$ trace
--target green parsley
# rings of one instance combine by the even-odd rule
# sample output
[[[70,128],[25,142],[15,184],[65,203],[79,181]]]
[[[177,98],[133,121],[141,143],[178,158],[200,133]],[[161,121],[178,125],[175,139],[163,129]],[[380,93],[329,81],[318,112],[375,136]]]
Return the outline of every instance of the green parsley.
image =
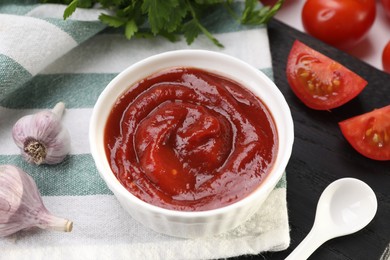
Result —
[[[68,5],[63,14],[64,19],[68,19],[77,8],[90,8],[98,6],[107,11],[99,16],[99,20],[110,27],[118,28],[122,28],[125,36],[129,39],[136,37],[152,37],[158,35],[163,36],[172,41],[177,40],[179,34],[183,34],[188,44],[190,44],[197,38],[199,34],[203,34],[218,46],[224,47],[201,22],[202,18],[208,14],[211,9],[218,7],[226,8],[230,15],[236,19],[243,25],[258,25],[265,24],[273,17],[283,4],[284,0],[278,0],[274,6],[261,6],[258,0],[245,0],[243,12],[237,13],[232,6],[235,0],[39,0],[44,3],[59,3]]]

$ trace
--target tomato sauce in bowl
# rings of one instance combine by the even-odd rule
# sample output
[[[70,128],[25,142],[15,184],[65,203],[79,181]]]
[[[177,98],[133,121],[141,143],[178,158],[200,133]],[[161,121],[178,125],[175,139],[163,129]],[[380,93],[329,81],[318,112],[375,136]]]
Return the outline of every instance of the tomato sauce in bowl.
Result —
[[[265,177],[271,170],[277,153],[278,145],[277,129],[272,116],[267,107],[259,98],[240,84],[223,76],[201,69],[189,67],[176,67],[160,71],[138,82],[129,88],[116,102],[110,113],[105,127],[104,136],[105,151],[112,171],[123,186],[134,195],[147,203],[163,208],[182,211],[202,211],[224,207],[244,198],[258,188]]]

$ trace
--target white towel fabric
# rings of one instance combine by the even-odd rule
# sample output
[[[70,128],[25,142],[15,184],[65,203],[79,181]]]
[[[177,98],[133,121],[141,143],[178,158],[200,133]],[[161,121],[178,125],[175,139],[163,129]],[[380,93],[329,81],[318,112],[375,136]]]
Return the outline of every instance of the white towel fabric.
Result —
[[[213,237],[198,239],[182,239],[158,234],[139,224],[124,211],[98,174],[89,151],[88,126],[92,108],[99,94],[111,79],[128,66],[146,57],[169,50],[194,48],[223,52],[241,59],[266,73],[272,79],[272,66],[266,27],[244,27],[239,25],[222,10],[217,10],[209,20],[214,34],[226,47],[222,49],[216,47],[202,35],[190,47],[182,40],[172,43],[162,38],[126,40],[120,32],[105,29],[96,19],[101,10],[80,10],[69,20],[61,20],[64,5],[39,5],[35,1],[6,1],[0,7],[0,164],[11,164],[21,167],[35,179],[46,206],[53,214],[70,219],[74,222],[74,230],[68,234],[36,229],[20,232],[5,238],[0,238],[0,259],[201,259],[220,258],[287,249],[290,241],[286,197],[285,175],[257,214],[241,226],[225,234]],[[63,120],[71,135],[72,147],[70,155],[60,164],[52,166],[34,166],[23,161],[11,136],[12,125],[22,116],[53,107],[59,101],[64,101],[67,107]]]
[[[381,256],[380,260],[390,260],[390,243],[386,248]]]

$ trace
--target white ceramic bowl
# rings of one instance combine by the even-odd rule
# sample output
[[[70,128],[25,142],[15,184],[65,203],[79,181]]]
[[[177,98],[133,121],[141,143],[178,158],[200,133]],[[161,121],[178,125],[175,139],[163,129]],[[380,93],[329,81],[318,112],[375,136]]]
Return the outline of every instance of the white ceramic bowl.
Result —
[[[112,80],[100,95],[94,108],[91,119],[89,133],[91,152],[100,175],[126,211],[135,219],[147,227],[164,234],[181,237],[201,237],[221,233],[236,227],[248,219],[257,211],[281,178],[285,169],[291,154],[294,136],[293,129],[293,122],[289,108],[282,94],[272,81],[259,70],[236,58],[220,53],[201,50],[180,50],[159,54],[145,59],[132,65]],[[103,138],[106,122],[111,108],[119,96],[132,85],[138,81],[156,72],[171,67],[194,67],[206,70],[227,77],[245,86],[262,100],[271,112],[277,128],[279,146],[276,159],[272,170],[258,188],[248,196],[233,204],[220,208],[211,210],[194,212],[177,211],[162,208],[146,203],[130,193],[118,180],[112,172],[105,153]]]

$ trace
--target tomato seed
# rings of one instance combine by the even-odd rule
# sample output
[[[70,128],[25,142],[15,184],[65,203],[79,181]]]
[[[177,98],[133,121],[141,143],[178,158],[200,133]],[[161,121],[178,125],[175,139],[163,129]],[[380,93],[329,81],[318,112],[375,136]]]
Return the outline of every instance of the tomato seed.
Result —
[[[367,129],[365,134],[367,137],[370,136],[373,130],[374,129],[370,128],[368,129]]]
[[[336,79],[333,79],[332,82],[334,85],[339,86],[340,84],[340,80]]]
[[[302,73],[301,72],[300,76],[306,78],[309,76],[309,72],[306,71]]]

